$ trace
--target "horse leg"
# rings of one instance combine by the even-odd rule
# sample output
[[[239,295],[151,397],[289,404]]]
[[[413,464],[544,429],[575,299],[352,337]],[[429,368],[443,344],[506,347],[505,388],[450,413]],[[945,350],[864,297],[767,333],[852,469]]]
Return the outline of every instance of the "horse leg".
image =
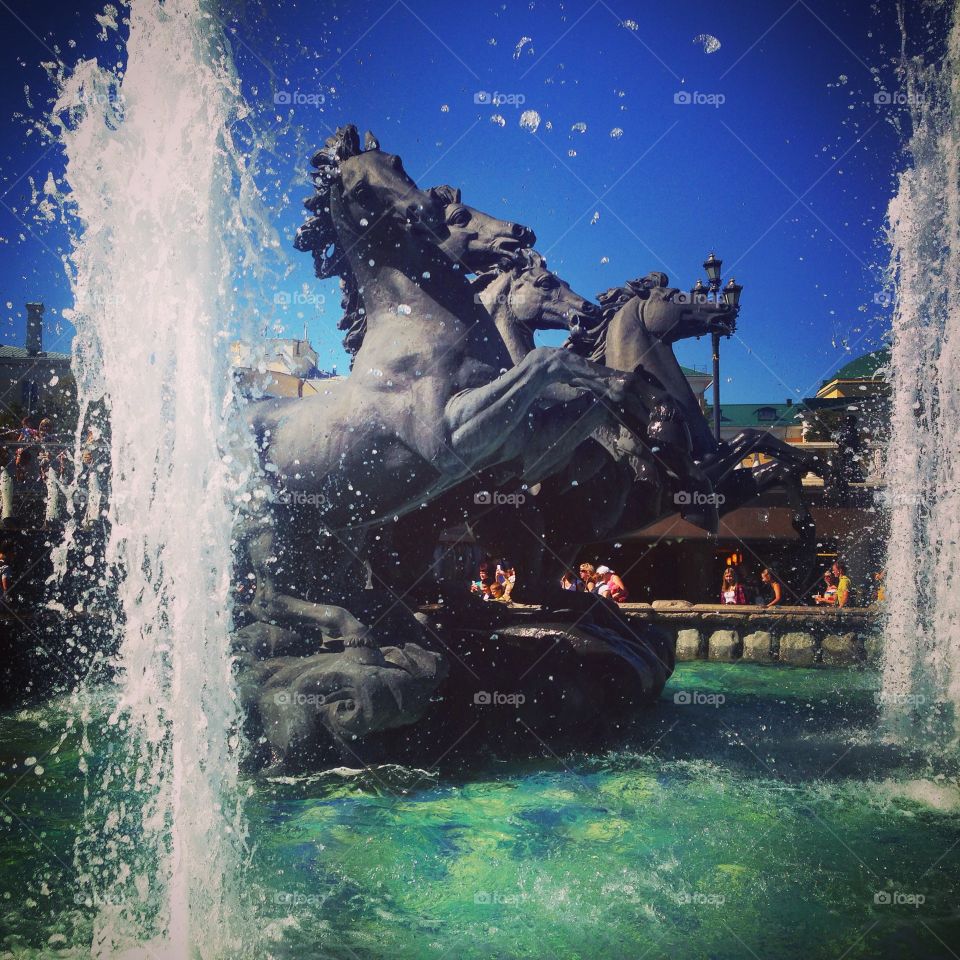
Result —
[[[274,524],[268,520],[259,524],[247,538],[247,549],[255,580],[255,593],[250,605],[250,613],[259,621],[276,626],[320,632],[325,642],[330,639],[341,641],[346,646],[375,646],[368,628],[347,610],[337,605],[311,602],[283,592],[278,586],[276,570],[279,556],[285,551],[278,541]]]
[[[638,389],[638,379],[622,373],[614,374],[570,352],[548,348],[537,348],[492,383],[465,391],[451,398],[446,407],[445,420],[454,455],[464,464],[482,466],[500,456],[510,440],[528,454],[535,454],[546,446],[527,429],[527,413],[539,402],[550,411],[555,429],[566,434],[571,447],[587,436],[604,420],[616,420],[616,410],[626,407],[625,416],[645,427],[649,411]],[[551,389],[558,385],[582,390],[601,403],[594,405],[602,409],[586,416],[580,405],[570,408],[562,396]]]

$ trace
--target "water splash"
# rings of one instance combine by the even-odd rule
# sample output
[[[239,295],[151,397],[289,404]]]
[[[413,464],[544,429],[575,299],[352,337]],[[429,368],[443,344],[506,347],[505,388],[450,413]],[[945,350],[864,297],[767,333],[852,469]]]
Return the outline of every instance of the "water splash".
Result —
[[[257,193],[231,130],[247,114],[227,42],[207,0],[131,0],[125,66],[106,71],[93,60],[80,63],[64,83],[54,113],[67,158],[67,200],[80,224],[69,268],[75,303],[75,365],[83,409],[100,402],[108,412],[112,489],[108,504],[107,565],[118,574],[116,622],[124,634],[118,659],[119,699],[110,719],[118,753],[88,778],[88,825],[93,829],[79,849],[80,895],[95,905],[94,956],[240,957],[255,946],[238,906],[245,835],[237,795],[242,740],[229,648],[231,537],[237,489],[224,457],[232,400],[228,348],[237,247],[250,250],[245,202]]]
[[[931,65],[905,60],[906,89],[896,97],[877,94],[885,106],[898,99],[911,108],[913,131],[908,147],[910,166],[900,177],[897,193],[889,208],[892,278],[896,288],[891,355],[892,408],[887,483],[890,517],[885,662],[882,693],[887,723],[895,736],[957,740],[960,732],[960,606],[956,592],[960,570],[960,453],[957,446],[960,400],[955,378],[960,367],[960,6],[956,4],[944,63]]]

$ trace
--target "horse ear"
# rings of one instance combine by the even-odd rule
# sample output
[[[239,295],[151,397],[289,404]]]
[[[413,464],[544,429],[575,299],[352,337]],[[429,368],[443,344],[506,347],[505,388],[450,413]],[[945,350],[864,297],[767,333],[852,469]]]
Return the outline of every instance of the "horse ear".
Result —
[[[367,130],[365,134],[364,145],[364,150],[379,150],[380,148],[379,142],[371,130]]]
[[[461,192],[459,188],[455,188],[449,185],[440,185],[430,188],[427,191],[434,200],[444,205],[448,205],[461,202]]]
[[[326,141],[325,148],[318,152],[313,160],[314,166],[327,165],[356,156],[360,153],[359,135],[356,126],[349,124],[340,128],[330,137]]]

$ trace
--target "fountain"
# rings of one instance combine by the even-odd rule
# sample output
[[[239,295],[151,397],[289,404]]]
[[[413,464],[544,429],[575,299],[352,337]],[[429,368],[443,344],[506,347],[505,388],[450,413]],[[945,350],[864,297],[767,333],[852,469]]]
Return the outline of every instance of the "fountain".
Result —
[[[118,699],[108,721],[119,753],[106,768],[87,758],[90,832],[79,848],[79,891],[97,910],[92,939],[96,956],[237,956],[248,924],[236,910],[245,836],[238,805],[238,770],[243,747],[230,661],[231,532],[239,489],[225,462],[232,384],[226,356],[231,313],[229,277],[242,214],[233,196],[247,174],[230,129],[244,108],[227,43],[203,0],[136,0],[130,5],[126,65],[113,71],[86,60],[66,80],[55,108],[67,159],[65,200],[80,223],[69,270],[74,297],[75,361],[82,408],[105,406],[109,420],[112,486],[108,511],[107,568],[116,579],[115,627],[123,637],[116,663]]]
[[[890,527],[887,571],[889,606],[886,621],[886,652],[882,694],[887,724],[894,736],[910,739],[929,748],[931,741],[955,745],[960,734],[960,622],[955,594],[960,567],[960,503],[960,459],[956,444],[956,426],[960,418],[956,373],[960,357],[960,122],[957,78],[960,67],[960,17],[955,13],[943,63],[933,64],[905,59],[904,70],[913,130],[908,146],[909,168],[900,176],[898,193],[890,205],[890,240],[892,247],[892,280],[896,290],[890,371],[894,398],[887,475]]]
[[[725,513],[774,485],[785,488],[802,543],[814,540],[799,477],[833,467],[764,435],[721,442],[708,431],[672,350],[678,338],[732,333],[739,316],[739,285],[729,301],[692,298],[657,270],[587,299],[549,269],[531,229],[463,205],[459,188],[417,185],[374,135],[341,126],[313,157],[315,188],[294,244],[312,255],[318,278],[341,277],[351,375],[327,379],[316,398],[239,397],[227,365],[228,345],[243,317],[233,281],[270,248],[248,158],[231,138],[246,109],[223,31],[206,0],[132,0],[125,65],[112,70],[86,60],[65,79],[54,114],[68,159],[62,202],[79,223],[70,264],[81,406],[109,435],[110,485],[102,491],[108,542],[96,592],[111,601],[108,633],[121,639],[108,680],[0,715],[1,959],[89,955],[106,958],[620,956],[933,957],[960,941],[957,765],[951,757],[912,748],[925,702],[942,702],[934,732],[949,731],[960,682],[953,599],[954,547],[951,366],[956,304],[957,132],[951,70],[960,55],[960,19],[942,72],[915,68],[914,162],[890,211],[899,299],[892,351],[895,395],[891,496],[888,639],[882,690],[873,670],[813,668],[813,640],[795,668],[697,661],[675,665],[671,638],[605,599],[555,588],[584,543],[613,538],[675,512],[710,532]],[[491,555],[510,555],[529,576],[517,583],[514,607],[467,596],[464,569],[438,555],[441,534],[460,525]],[[62,572],[89,518],[70,500]],[[568,329],[566,349],[537,347],[536,331]],[[760,442],[767,461],[757,470],[733,470]],[[236,565],[254,591],[235,602]],[[878,701],[897,737],[878,737]],[[946,265],[937,288],[923,270],[931,261]]]

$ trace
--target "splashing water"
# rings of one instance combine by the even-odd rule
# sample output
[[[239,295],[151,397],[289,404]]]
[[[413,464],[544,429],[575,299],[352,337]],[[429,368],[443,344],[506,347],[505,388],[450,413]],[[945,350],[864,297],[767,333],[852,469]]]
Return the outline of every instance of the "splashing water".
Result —
[[[132,0],[126,66],[109,72],[93,61],[81,62],[65,82],[54,111],[67,159],[67,197],[83,230],[75,240],[70,273],[75,303],[75,364],[83,407],[102,400],[109,414],[112,477],[106,562],[118,575],[116,621],[123,634],[117,665],[119,696],[109,724],[116,731],[118,755],[88,777],[87,833],[78,851],[81,893],[97,907],[92,945],[95,956],[239,957],[253,940],[237,909],[244,835],[238,800],[238,770],[242,741],[229,649],[231,536],[236,490],[224,457],[231,406],[227,327],[232,312],[233,243],[250,227],[236,199],[249,193],[251,176],[231,136],[232,125],[246,115],[228,45],[204,0]]]
[[[906,91],[898,95],[912,111],[913,133],[908,146],[911,166],[902,176],[889,212],[893,279],[896,289],[891,358],[892,418],[887,480],[891,522],[887,570],[888,588],[887,640],[883,692],[887,723],[896,736],[926,735],[956,741],[960,730],[960,608],[956,594],[960,568],[960,454],[957,447],[960,400],[957,385],[960,354],[960,4],[956,5],[944,63],[934,66],[906,63]]]

